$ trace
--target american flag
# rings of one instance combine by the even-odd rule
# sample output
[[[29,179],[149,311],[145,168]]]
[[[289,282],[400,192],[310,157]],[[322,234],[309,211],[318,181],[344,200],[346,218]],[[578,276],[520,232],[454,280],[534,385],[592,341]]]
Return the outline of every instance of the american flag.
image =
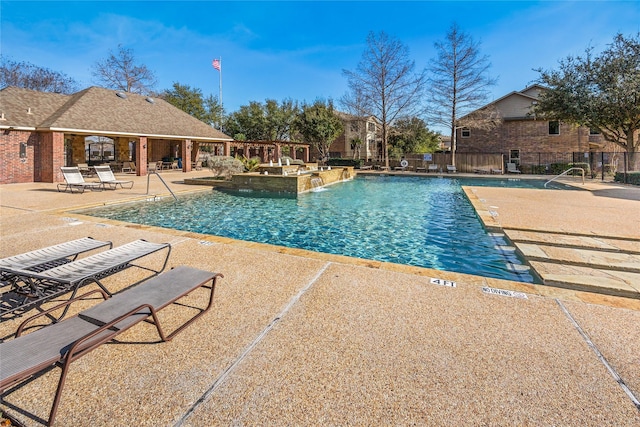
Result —
[[[214,59],[212,62],[212,64],[213,68],[219,71],[221,70],[221,66],[220,61],[219,59]]]

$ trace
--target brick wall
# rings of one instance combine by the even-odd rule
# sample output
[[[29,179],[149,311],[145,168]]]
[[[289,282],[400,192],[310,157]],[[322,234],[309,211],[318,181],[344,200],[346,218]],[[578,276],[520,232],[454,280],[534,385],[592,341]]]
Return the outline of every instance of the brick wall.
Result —
[[[0,132],[0,184],[34,182],[34,161],[38,138],[37,134],[33,132],[7,130]],[[24,157],[20,157],[21,148],[21,144],[26,144],[23,148]]]
[[[499,153],[508,154],[511,149],[520,149],[522,154],[544,152],[589,152],[589,140],[602,138],[598,136],[590,136],[588,128],[574,126],[560,122],[560,133],[556,135],[549,135],[549,125],[547,121],[529,120],[508,120],[493,130],[487,131],[472,129],[469,137],[462,137],[460,128],[458,129],[456,138],[457,150],[462,152],[491,153]]]

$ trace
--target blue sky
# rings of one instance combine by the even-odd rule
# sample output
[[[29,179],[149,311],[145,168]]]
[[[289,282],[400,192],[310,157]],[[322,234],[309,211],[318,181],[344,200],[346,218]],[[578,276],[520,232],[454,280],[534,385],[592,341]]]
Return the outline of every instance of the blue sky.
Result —
[[[64,73],[80,82],[83,88],[93,84],[90,68],[97,61],[103,59],[120,44],[133,50],[136,60],[155,72],[158,82],[156,90],[168,89],[176,82],[201,89],[204,95],[219,95],[219,74],[211,66],[212,58],[222,58],[222,98],[228,113],[252,101],[293,99],[300,101],[312,101],[319,97],[338,99],[348,90],[342,69],[354,70],[360,59],[368,32],[384,30],[407,45],[418,69],[424,68],[435,55],[434,42],[442,40],[453,21],[481,44],[481,52],[489,56],[492,65],[491,74],[499,79],[492,92],[492,100],[515,90],[521,90],[538,78],[534,68],[555,68],[559,60],[571,54],[581,54],[588,45],[601,51],[618,31],[630,36],[640,31],[640,5],[639,1],[411,1],[407,2],[367,1],[284,1],[280,2],[136,1],[2,1],[0,5],[0,47],[2,54],[14,60],[26,61]]]

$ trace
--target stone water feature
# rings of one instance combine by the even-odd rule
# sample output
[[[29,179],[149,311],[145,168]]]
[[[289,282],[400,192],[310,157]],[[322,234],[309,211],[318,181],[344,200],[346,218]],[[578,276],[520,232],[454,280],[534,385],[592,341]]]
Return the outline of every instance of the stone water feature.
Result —
[[[188,184],[210,185],[216,187],[246,192],[255,191],[277,193],[298,194],[323,189],[331,185],[353,179],[355,175],[354,167],[337,167],[319,166],[315,163],[307,163],[302,165],[294,164],[289,165],[263,164],[254,172],[233,175],[231,181],[225,181],[201,179],[184,180]]]

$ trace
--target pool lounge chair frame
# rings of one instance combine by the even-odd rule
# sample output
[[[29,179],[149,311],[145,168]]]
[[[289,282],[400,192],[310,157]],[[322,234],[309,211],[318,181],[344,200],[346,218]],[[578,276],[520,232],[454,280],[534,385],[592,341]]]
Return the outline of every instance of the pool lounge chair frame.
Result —
[[[24,270],[39,271],[46,270],[76,260],[80,254],[107,246],[111,249],[113,245],[111,241],[101,241],[88,236],[87,237],[65,242],[24,253],[0,259],[0,278],[2,278],[2,268],[15,268]]]
[[[103,187],[105,189],[108,187],[115,190],[119,184],[121,188],[132,189],[134,182],[131,180],[120,180],[116,179],[109,165],[105,166],[95,166],[94,168]],[[127,187],[124,186],[127,185]]]
[[[85,189],[98,190],[102,190],[102,184],[98,182],[86,182],[78,167],[60,167],[66,183],[58,183],[57,186],[58,192],[69,190],[72,194],[77,189],[79,193],[83,193]]]
[[[170,341],[179,333],[212,308],[216,281],[224,275],[184,266],[179,266],[137,286],[126,290],[110,298],[101,290],[94,290],[36,315],[24,321],[20,326],[15,339],[0,344],[0,355],[4,361],[0,368],[0,393],[9,394],[35,376],[57,366],[61,368],[61,372],[50,413],[46,423],[49,427],[54,423],[66,379],[71,363],[107,342],[112,341],[121,333],[143,321],[148,321],[154,325],[162,342]],[[200,288],[210,289],[208,303],[205,308],[186,306],[199,312],[168,334],[164,332],[158,317],[158,312]],[[105,301],[60,322],[23,336],[20,332],[32,321],[64,307],[65,311],[74,302],[84,299],[94,293],[100,293]],[[33,351],[36,347],[40,351]]]
[[[54,298],[71,292],[69,299],[73,299],[77,293],[78,289],[91,283],[96,283],[108,296],[113,294],[102,284],[101,280],[112,275],[132,267],[143,269],[152,273],[150,277],[156,276],[164,270],[167,264],[171,250],[170,243],[155,243],[140,239],[135,241],[77,260],[49,269],[38,272],[23,269],[9,268],[3,268],[1,272],[11,275],[11,284],[13,291],[24,296],[22,304],[2,312],[3,316],[19,309],[25,310],[31,307],[40,305]],[[163,250],[167,251],[161,267],[156,269],[134,262],[146,256]],[[66,309],[59,318],[63,318],[67,311]]]

